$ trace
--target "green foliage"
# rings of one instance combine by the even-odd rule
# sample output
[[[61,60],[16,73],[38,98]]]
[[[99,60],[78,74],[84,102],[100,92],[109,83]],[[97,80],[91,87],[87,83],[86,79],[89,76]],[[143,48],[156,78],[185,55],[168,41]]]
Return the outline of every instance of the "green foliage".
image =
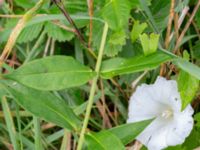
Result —
[[[127,118],[128,106],[128,101],[133,91],[131,83],[152,83],[159,74],[169,79],[177,80],[183,108],[192,103],[195,111],[194,117],[195,121],[193,131],[183,144],[167,148],[167,150],[191,150],[200,146],[199,84],[200,76],[200,47],[198,26],[200,28],[200,12],[199,9],[193,20],[189,16],[183,17],[185,13],[184,8],[188,6],[191,14],[197,3],[197,0],[189,1],[190,0],[176,1],[174,10],[179,16],[179,37],[188,22],[192,22],[179,44],[179,48],[174,55],[174,48],[178,41],[175,32],[175,15],[172,20],[170,42],[167,50],[165,50],[165,40],[170,12],[171,0],[110,0],[94,1],[91,10],[89,1],[77,0],[63,0],[58,5],[62,7],[62,11],[54,4],[50,6],[50,1],[46,0],[43,6],[35,12],[36,16],[29,21],[18,37],[12,50],[2,66],[1,70],[0,93],[1,98],[6,96],[7,100],[0,99],[0,105],[4,108],[0,112],[0,132],[0,149],[8,149],[8,143],[12,145],[14,149],[18,149],[18,143],[21,149],[59,149],[65,149],[69,145],[65,142],[78,143],[84,118],[88,119],[87,131],[84,145],[86,149],[108,150],[112,149],[116,150],[127,149],[127,145],[133,147],[132,143],[139,133],[143,131],[146,126],[150,124],[151,120],[128,124],[124,124]],[[4,1],[3,5],[0,0],[0,12],[1,16],[0,25],[0,47],[3,51],[10,34],[21,17],[25,13],[36,4],[38,0],[26,0]],[[102,38],[105,23],[108,23],[109,29]],[[84,39],[84,43],[77,35],[76,26]],[[66,19],[66,13],[74,22],[76,27]],[[91,111],[91,117],[85,117],[86,109]],[[94,70],[95,66],[101,66],[100,72]],[[70,144],[71,149],[76,149],[76,144]],[[56,124],[49,128],[49,122]],[[102,58],[103,62],[99,61],[95,58]],[[182,23],[180,16],[184,19]],[[101,42],[106,39],[105,44]],[[160,67],[162,63],[166,64]],[[81,115],[80,119],[77,115]],[[66,11],[64,16],[63,11]]]
[[[161,64],[159,63],[162,63],[170,60],[174,58],[173,57],[167,54],[160,51],[157,51],[159,52],[146,56],[139,56],[127,59],[123,58],[114,58],[107,60],[102,63],[101,74],[102,77],[107,79],[113,77],[117,75],[127,74],[131,73],[138,72],[146,70],[150,70],[155,68]]]
[[[45,26],[44,30],[47,34],[50,38],[51,37],[55,40],[59,41],[60,42],[68,41],[72,40],[72,39],[74,36],[74,34],[70,32],[63,29],[62,29],[54,24],[50,22],[49,22],[45,24]]]
[[[22,0],[15,0],[16,5],[17,5],[24,8],[24,9],[28,9],[35,5],[35,3],[38,1],[34,0],[28,0],[30,1]]]
[[[198,41],[194,44],[196,45],[193,45],[192,49],[193,51],[192,56],[197,59],[200,59],[200,50],[199,52],[200,46],[200,41]]]
[[[130,5],[128,0],[109,0],[108,3],[106,3],[102,11],[102,15],[104,19],[109,25],[110,28],[114,30],[117,30],[122,28],[127,25],[130,11]]]
[[[130,123],[122,125],[109,129],[109,131],[121,140],[124,145],[128,144],[129,143],[135,139],[137,135],[143,131],[152,121],[153,120],[147,120],[143,121],[134,123]]]
[[[29,88],[26,87],[16,83],[17,82],[14,82],[10,83],[6,83],[6,87],[7,91],[11,94],[16,101],[16,102],[29,111],[35,115],[35,116],[43,118],[48,121],[52,122],[62,127],[66,128],[70,130],[77,130],[80,126],[80,122],[78,118],[74,113],[70,107],[68,107],[66,103],[62,100],[51,93],[50,92],[40,91]]]
[[[200,128],[200,113],[196,113],[198,114],[195,114],[194,119],[197,123],[196,124],[197,127]]]
[[[10,138],[10,139],[15,150],[20,150],[20,147],[18,142],[18,138],[15,127],[13,119],[11,115],[10,109],[8,103],[8,102],[5,96],[3,98],[2,96],[2,100],[1,102],[4,114],[5,114],[5,120],[7,125]]]
[[[200,80],[200,68],[197,66],[191,63],[184,59],[178,58],[180,59],[176,59],[174,62],[176,65],[184,71],[188,73],[199,80]]]
[[[91,149],[108,150],[111,148],[110,146],[112,145],[112,148],[118,150],[118,149],[121,150],[126,148],[122,145],[125,145],[134,140],[138,134],[144,130],[152,121],[153,120],[147,120],[145,121],[144,121],[133,123],[126,124],[115,127],[108,130],[104,130],[98,133],[88,133],[86,139],[88,145],[88,149]]]
[[[38,37],[43,27],[43,23],[38,23],[40,24],[33,25],[26,28],[22,31],[18,39],[17,40],[18,43],[23,43],[32,41]]]
[[[182,110],[184,110],[187,105],[192,102],[192,101],[195,96],[199,86],[199,80],[187,73],[183,71],[182,70],[179,74],[178,81],[178,85],[181,98],[182,102]]]
[[[148,37],[148,35],[144,33],[145,34],[143,34],[139,36],[140,38],[143,49],[144,55],[146,56],[155,52],[156,52],[158,46],[159,36],[158,34],[151,33]]]
[[[126,32],[123,30],[118,30],[120,31],[113,32],[108,38],[107,43],[105,47],[104,54],[111,57],[116,56],[122,49],[122,48],[126,43],[126,37],[127,39]]]
[[[104,130],[106,131],[102,131],[98,133],[88,133],[86,137],[87,144],[88,150],[110,150],[112,144],[112,149],[119,150],[125,150],[125,148],[120,140],[113,134],[108,131]]]
[[[137,20],[138,21],[134,21],[134,25],[133,25],[131,33],[131,38],[132,42],[135,42],[138,38],[140,34],[144,31],[147,26],[147,25],[148,24],[144,23],[139,24],[141,23]]]
[[[14,80],[23,84],[29,87],[30,87],[41,90],[60,90],[66,88],[77,86],[79,86],[85,83],[91,79],[95,76],[95,74],[92,70],[76,61],[72,57],[62,56],[50,56],[48,57],[36,60],[33,61],[26,64],[25,64],[16,70],[8,74],[4,75],[5,78]]]

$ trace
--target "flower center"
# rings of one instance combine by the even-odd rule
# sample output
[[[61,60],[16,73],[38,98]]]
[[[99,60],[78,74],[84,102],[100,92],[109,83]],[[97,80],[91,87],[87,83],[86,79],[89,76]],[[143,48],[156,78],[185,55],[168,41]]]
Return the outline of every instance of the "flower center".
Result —
[[[166,119],[172,116],[173,116],[173,111],[170,109],[163,111],[161,115],[161,117],[165,118]]]

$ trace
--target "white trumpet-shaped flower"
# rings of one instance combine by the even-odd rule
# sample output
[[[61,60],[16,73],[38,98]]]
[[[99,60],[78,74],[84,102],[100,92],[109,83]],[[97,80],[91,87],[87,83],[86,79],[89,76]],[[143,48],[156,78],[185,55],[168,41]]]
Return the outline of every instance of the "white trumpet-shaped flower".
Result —
[[[149,85],[143,84],[137,88],[135,92],[130,99],[129,108],[128,118],[127,123],[142,121],[143,120],[155,118],[151,124],[140,134],[138,135],[136,139],[146,146],[150,150],[160,150],[165,148],[169,146],[173,146],[184,143],[185,139],[190,133],[193,127],[193,120],[192,116],[193,112],[191,105],[188,105],[185,110],[181,111],[181,99],[178,90],[176,81],[171,80],[167,80],[161,77],[158,77],[154,84]]]

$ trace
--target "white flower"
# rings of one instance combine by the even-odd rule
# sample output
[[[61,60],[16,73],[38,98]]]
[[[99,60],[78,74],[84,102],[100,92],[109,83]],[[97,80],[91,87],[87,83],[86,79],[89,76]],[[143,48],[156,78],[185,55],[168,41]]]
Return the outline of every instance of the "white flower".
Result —
[[[167,80],[161,77],[158,77],[154,84],[151,85],[143,84],[137,88],[135,92],[130,99],[129,108],[128,118],[127,123],[135,122],[155,118],[151,124],[139,135],[138,135],[136,139],[146,146],[150,150],[160,150],[165,148],[169,146],[174,146],[183,143],[185,139],[190,133],[193,127],[193,120],[192,116],[193,112],[191,105],[188,105],[185,110],[181,111],[181,103],[180,94],[179,94],[176,81],[171,80]]]

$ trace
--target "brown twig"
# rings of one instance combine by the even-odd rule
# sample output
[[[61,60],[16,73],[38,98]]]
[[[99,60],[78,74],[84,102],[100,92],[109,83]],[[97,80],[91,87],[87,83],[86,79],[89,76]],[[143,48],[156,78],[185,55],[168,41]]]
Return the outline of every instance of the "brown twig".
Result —
[[[99,111],[101,116],[102,116],[103,120],[103,125],[104,123],[103,128],[104,128],[106,124],[107,126],[107,127],[111,128],[112,126],[111,122],[110,121],[108,116],[104,110],[106,107],[107,106],[102,106],[104,105],[99,102],[101,101],[97,101],[96,104],[96,106]]]
[[[187,31],[190,25],[191,24],[194,17],[197,12],[200,5],[200,0],[198,0],[198,1],[191,15],[191,16],[187,22],[184,28],[179,37],[177,41],[173,52],[176,53],[177,53],[177,51],[185,34]]]
[[[178,30],[182,24],[185,17],[189,10],[189,7],[187,6],[185,6],[179,16],[178,21]],[[172,32],[170,36],[170,41],[171,41],[174,35],[174,32]]]
[[[165,41],[165,48],[168,49],[170,39],[170,35],[171,31],[172,23],[174,16],[174,10],[175,0],[171,0],[170,14],[169,17],[168,21],[167,30]]]
[[[200,39],[200,34],[199,29],[195,21],[193,20],[192,19],[192,24],[197,34],[199,39]],[[190,13],[187,13],[187,15],[190,19],[191,16]]]
[[[76,30],[67,26],[63,24],[59,21],[58,20],[54,20],[53,22],[52,20],[52,23],[67,31],[71,32],[76,34]]]
[[[102,79],[100,79],[100,83],[101,95],[102,109],[103,124],[103,127],[104,129],[107,122],[109,123],[109,118],[107,117],[106,119],[106,115],[105,106],[106,105],[105,98],[104,87]]]
[[[174,27],[176,40],[178,40],[179,34],[179,30],[178,21],[179,17],[178,13],[175,12],[174,15]]]
[[[62,2],[60,1],[62,0],[52,0],[60,10],[66,18],[70,24],[74,27],[75,31],[75,33],[78,37],[80,41],[82,44],[95,59],[97,59],[97,57],[91,48],[88,48],[88,46],[83,36],[80,31],[77,27],[76,25],[66,10]]]
[[[83,45],[87,45],[86,44],[85,40],[83,36],[77,27],[75,23],[68,13],[61,0],[52,0],[60,10],[61,11],[68,21],[74,28],[78,37]]]
[[[168,21],[167,30],[166,36],[165,39],[165,48],[168,49],[170,41],[170,37],[171,31],[172,23],[174,16],[174,10],[175,0],[171,0],[170,12]],[[160,76],[164,76],[166,71],[166,64],[162,64],[160,70]]]

